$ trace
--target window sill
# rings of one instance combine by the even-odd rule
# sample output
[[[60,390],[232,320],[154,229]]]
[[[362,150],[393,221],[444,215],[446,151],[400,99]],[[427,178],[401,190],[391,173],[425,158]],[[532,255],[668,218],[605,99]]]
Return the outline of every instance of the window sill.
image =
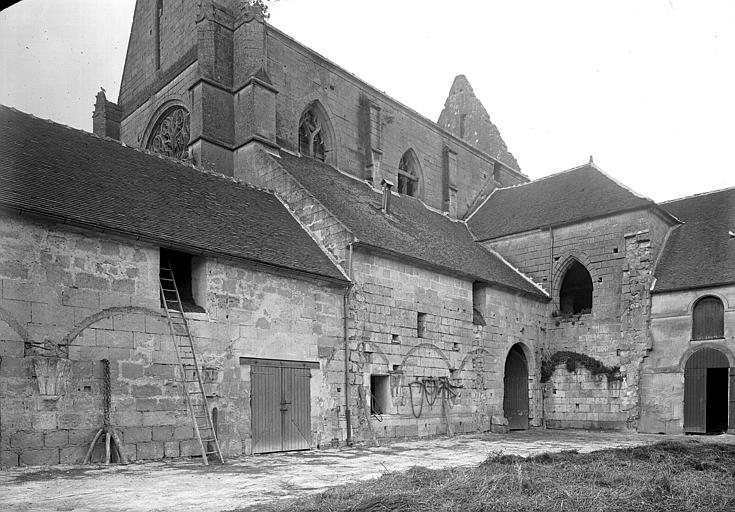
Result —
[[[699,342],[697,343],[708,342],[725,342],[727,338],[723,336],[723,337],[710,338],[690,339],[690,343]]]

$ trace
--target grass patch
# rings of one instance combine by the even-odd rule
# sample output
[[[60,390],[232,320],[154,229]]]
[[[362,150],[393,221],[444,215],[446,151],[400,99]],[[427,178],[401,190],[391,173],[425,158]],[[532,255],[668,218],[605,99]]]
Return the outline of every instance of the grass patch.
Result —
[[[287,511],[319,512],[456,511],[476,512],[483,511],[605,511],[662,511],[735,511],[735,446],[711,443],[667,441],[648,446],[606,450],[585,454],[569,451],[526,458],[499,454],[493,455],[477,467],[434,470],[418,467],[399,473],[390,473],[370,481],[336,487],[325,492],[295,500],[282,501],[258,506],[258,510],[274,512]]]

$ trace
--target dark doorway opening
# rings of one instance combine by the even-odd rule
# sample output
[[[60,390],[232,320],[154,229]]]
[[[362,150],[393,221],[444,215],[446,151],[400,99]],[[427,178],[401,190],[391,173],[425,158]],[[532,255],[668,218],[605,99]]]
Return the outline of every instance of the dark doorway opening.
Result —
[[[727,430],[728,418],[728,368],[708,368],[706,374],[706,433],[720,433]]]
[[[689,433],[719,433],[728,429],[728,410],[730,406],[729,391],[730,385],[735,385],[735,372],[730,376],[729,362],[724,353],[714,348],[706,347],[698,350],[691,355],[686,363],[684,377],[684,432]]]
[[[526,358],[520,345],[516,344],[510,350],[505,363],[504,386],[504,397],[503,406],[504,414],[508,421],[510,430],[524,430],[528,428],[529,404],[528,381],[528,367]]]

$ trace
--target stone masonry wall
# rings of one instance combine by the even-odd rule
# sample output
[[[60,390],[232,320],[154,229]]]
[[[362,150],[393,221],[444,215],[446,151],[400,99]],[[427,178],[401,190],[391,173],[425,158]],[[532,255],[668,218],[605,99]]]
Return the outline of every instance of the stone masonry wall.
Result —
[[[540,396],[536,379],[534,354],[543,307],[535,301],[495,289],[486,289],[485,312],[489,323],[476,336],[472,318],[473,294],[472,282],[411,265],[360,248],[355,250],[352,264],[355,286],[350,308],[351,380],[354,389],[357,436],[368,440],[373,433],[378,437],[409,437],[490,430],[492,417],[503,417],[503,375],[505,358],[512,345],[521,341],[532,355],[530,362],[532,413],[536,425],[540,416]],[[371,375],[388,376],[390,383],[390,405],[383,415],[370,416]],[[442,391],[440,378],[454,386]]]
[[[555,228],[505,238],[485,245],[499,252],[518,268],[551,293],[552,301],[549,312],[547,334],[542,350],[544,358],[549,358],[558,351],[573,351],[596,359],[610,367],[619,366],[624,379],[621,389],[599,387],[599,382],[583,372],[572,378],[586,383],[580,388],[609,389],[611,403],[620,396],[621,404],[614,417],[599,395],[599,408],[592,402],[585,418],[564,425],[587,428],[591,425],[620,428],[636,427],[640,412],[639,403],[640,366],[651,343],[648,319],[653,265],[663,242],[667,227],[654,213],[637,211]],[[593,283],[593,304],[591,313],[563,317],[559,313],[559,291],[565,272],[575,259],[587,268]],[[545,386],[545,411],[577,411],[578,400],[572,389],[566,389],[563,395],[553,393],[554,385]]]
[[[199,454],[199,450],[179,385],[174,381],[178,372],[173,344],[158,297],[159,248],[27,218],[3,218],[0,227],[4,242],[0,254],[0,457],[3,465],[80,463],[97,429],[102,426],[102,359],[110,360],[112,388],[112,423],[119,429],[126,454],[132,461]],[[225,457],[250,452],[250,370],[240,365],[240,357],[319,361],[320,369],[311,371],[311,419],[313,447],[344,438],[344,426],[336,419],[341,395],[329,382],[337,380],[332,374],[342,375],[342,366],[332,362],[335,348],[342,345],[342,291],[302,278],[296,278],[241,264],[194,257],[193,270],[195,298],[207,313],[186,313],[197,350],[205,369],[210,407],[218,407],[218,431]],[[69,372],[59,380],[53,397],[40,387],[33,363],[42,353],[31,345],[48,339],[62,346],[68,354]]]
[[[655,433],[679,433],[683,432],[684,400],[684,370],[687,360],[697,349],[705,347],[714,348],[724,353],[730,361],[731,368],[735,366],[735,286],[718,287],[657,294],[652,295],[651,325],[652,347],[643,362],[641,376],[641,416],[639,431]],[[694,303],[704,296],[716,296],[724,303],[724,338],[711,340],[692,340],[692,312]]]

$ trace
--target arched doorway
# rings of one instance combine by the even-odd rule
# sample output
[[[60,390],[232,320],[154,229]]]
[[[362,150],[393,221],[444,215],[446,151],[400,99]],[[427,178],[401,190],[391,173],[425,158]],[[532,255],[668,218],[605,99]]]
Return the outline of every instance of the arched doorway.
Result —
[[[505,364],[504,383],[504,397],[503,406],[504,414],[508,421],[510,430],[520,430],[528,428],[529,405],[528,380],[528,366],[526,358],[520,344],[516,344],[511,349],[508,354]]]
[[[702,348],[691,355],[685,364],[684,419],[684,431],[688,433],[715,433],[727,430],[729,400],[728,396],[729,364],[727,357],[719,350],[712,348]]]

